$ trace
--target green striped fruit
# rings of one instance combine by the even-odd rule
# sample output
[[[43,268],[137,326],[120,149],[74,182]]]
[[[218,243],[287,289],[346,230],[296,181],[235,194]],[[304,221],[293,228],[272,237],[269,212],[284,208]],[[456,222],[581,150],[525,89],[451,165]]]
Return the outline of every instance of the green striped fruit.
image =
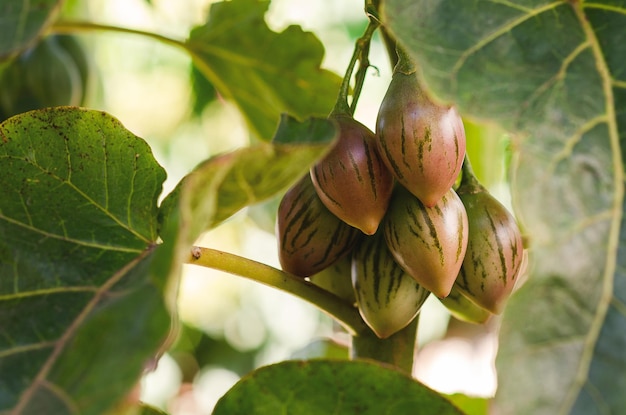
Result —
[[[320,198],[326,207],[338,217],[348,224],[359,229],[364,233],[370,235],[375,233],[386,211],[393,188],[393,177],[380,158],[376,146],[373,132],[365,126],[351,117],[343,114],[330,117],[336,121],[339,129],[339,138],[337,143],[324,158],[311,168],[310,173],[315,187]]]
[[[474,182],[470,185],[460,185],[458,192],[467,212],[469,223],[469,235],[467,252],[457,279],[457,284],[460,291],[478,305],[496,314],[501,312],[515,285],[523,259],[523,246],[521,233],[514,218],[504,206],[481,186]]]
[[[356,300],[351,281],[351,255],[346,255],[328,267],[313,275],[309,279],[312,283],[336,295],[351,304],[356,304]]]
[[[361,240],[355,249],[352,256],[352,282],[360,314],[368,325],[379,338],[387,338],[408,325],[416,316],[430,293],[420,285],[397,264],[387,247],[382,232],[378,232],[374,235],[366,237]]]
[[[351,227],[332,214],[319,199],[308,174],[287,191],[281,200],[278,209],[276,226],[279,249],[279,260],[284,271],[303,277],[310,276],[333,264],[351,251],[360,233],[356,228]]]
[[[487,310],[480,307],[463,295],[455,283],[448,297],[439,299],[452,316],[459,320],[470,323],[483,324],[487,322],[493,314]]]
[[[395,70],[378,112],[376,127],[377,146],[382,159],[398,181],[412,193],[421,200],[424,205],[431,207],[452,187],[460,172],[466,148],[465,132],[462,120],[454,107],[439,105],[431,101],[419,86],[415,73],[407,74]]]
[[[427,207],[418,199],[402,186],[396,186],[384,224],[384,233],[387,246],[398,263],[420,284],[438,297],[445,297],[449,294],[461,267],[466,250],[468,238],[468,219],[463,204],[452,188],[432,207]]]

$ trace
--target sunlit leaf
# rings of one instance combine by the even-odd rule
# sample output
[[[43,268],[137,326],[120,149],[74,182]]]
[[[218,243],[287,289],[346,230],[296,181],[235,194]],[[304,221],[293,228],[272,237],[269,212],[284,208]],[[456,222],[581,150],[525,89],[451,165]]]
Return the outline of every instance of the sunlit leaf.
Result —
[[[168,273],[158,272],[152,267],[161,250],[157,245],[157,200],[166,174],[153,157],[146,143],[126,130],[117,120],[102,112],[62,107],[21,114],[0,124],[0,188],[4,191],[0,200],[0,412],[11,409],[16,413],[101,414],[125,396],[133,387],[167,335],[171,321],[160,290]]]
[[[261,415],[286,414],[311,415],[328,414],[349,414],[372,415],[386,414],[403,415],[434,415],[461,414],[463,413],[439,394],[399,371],[370,362],[361,361],[327,360],[313,360],[311,361],[288,361],[259,369],[245,377],[232,388],[216,405],[213,415]]]
[[[192,31],[186,45],[192,52],[195,64],[222,95],[234,101],[247,120],[252,131],[261,139],[268,140],[272,137],[281,113],[289,113],[301,119],[311,116],[325,116],[329,114],[335,102],[341,80],[336,74],[321,68],[325,48],[313,33],[304,31],[298,26],[290,26],[280,33],[275,32],[268,28],[264,18],[270,2],[263,0],[234,0],[212,4],[207,22]]]
[[[0,4],[0,61],[9,56],[23,49],[33,42],[45,29],[53,20],[58,13],[60,7],[63,2],[62,0],[42,0],[35,2],[24,0],[3,0]]]
[[[422,79],[439,98],[457,103],[463,115],[496,121],[518,136],[515,140],[516,164],[513,186],[515,209],[530,240],[530,280],[512,298],[503,319],[497,365],[499,382],[496,404],[501,414],[626,413],[626,352],[626,262],[625,249],[623,151],[626,114],[621,108],[626,100],[626,50],[623,46],[623,28],[626,23],[626,8],[617,3],[558,1],[494,2],[387,0],[384,14],[386,23],[418,61]]]

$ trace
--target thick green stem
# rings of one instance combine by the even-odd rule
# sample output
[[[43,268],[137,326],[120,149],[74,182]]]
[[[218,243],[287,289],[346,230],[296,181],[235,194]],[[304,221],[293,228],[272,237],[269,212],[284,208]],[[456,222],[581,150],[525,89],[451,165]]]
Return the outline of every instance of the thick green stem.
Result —
[[[375,30],[379,27],[379,23],[373,19],[370,20],[364,34],[356,41],[354,51],[341,84],[336,104],[331,115],[353,115],[357,103],[361,92],[369,62],[368,58],[371,39]],[[350,90],[350,83],[354,69],[358,60],[360,62],[359,69],[355,77],[355,86],[352,99],[351,104],[348,104],[348,97]]]
[[[414,358],[416,350],[417,329],[419,318],[419,314],[408,326],[386,339],[379,339],[373,332],[369,331],[352,337],[351,355],[351,359],[363,358],[375,360],[379,362],[390,364],[411,375],[413,370]]]
[[[370,331],[361,318],[357,309],[347,302],[335,295],[301,278],[264,264],[232,254],[212,249],[200,247],[195,247],[185,263],[216,269],[253,280],[289,293],[309,302],[338,321],[351,335],[358,335]]]

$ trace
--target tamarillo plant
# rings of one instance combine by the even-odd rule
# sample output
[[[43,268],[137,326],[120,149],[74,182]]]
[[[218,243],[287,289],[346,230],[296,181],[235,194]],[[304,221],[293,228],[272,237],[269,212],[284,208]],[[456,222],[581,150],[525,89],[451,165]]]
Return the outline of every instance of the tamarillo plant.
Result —
[[[213,414],[339,413],[450,414],[626,414],[626,297],[624,241],[624,102],[626,51],[620,42],[626,17],[623,5],[581,1],[507,2],[448,0],[365,0],[363,20],[367,24],[342,77],[322,67],[325,45],[313,34],[294,24],[277,33],[265,23],[268,0],[233,0],[212,3],[205,20],[181,40],[159,33],[96,22],[78,12],[87,0],[0,1],[0,363],[0,414],[153,414],[163,412],[139,401],[138,384],[181,335],[177,302],[183,265],[211,268],[268,285],[317,306],[350,340],[349,351],[341,358],[293,359],[253,370],[220,398]],[[206,88],[237,108],[252,139],[249,145],[211,156],[190,169],[171,191],[163,192],[166,175],[148,142],[124,127],[118,115],[94,107],[87,98],[98,77],[85,33],[98,37],[102,31],[144,37],[187,53],[193,66],[195,110],[207,104]],[[496,396],[481,399],[440,393],[414,379],[418,324],[426,318],[421,304],[429,293],[456,319],[498,331]],[[275,235],[282,269],[218,249],[198,245],[200,236],[247,207],[277,199]],[[371,66],[395,68],[375,121],[359,119],[356,112]],[[389,62],[370,62],[370,47],[382,39]],[[505,181],[487,173],[503,165],[510,174]]]

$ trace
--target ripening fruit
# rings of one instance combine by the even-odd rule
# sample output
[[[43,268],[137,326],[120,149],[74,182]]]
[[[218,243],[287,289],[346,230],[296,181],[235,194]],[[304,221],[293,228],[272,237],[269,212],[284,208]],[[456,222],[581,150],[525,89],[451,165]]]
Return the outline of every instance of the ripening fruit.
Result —
[[[285,193],[278,208],[276,229],[279,248],[279,260],[284,271],[303,277],[313,275],[333,264],[351,251],[360,233],[357,229],[346,224],[331,213],[318,198],[308,173],[303,178]]]
[[[381,160],[377,150],[373,133],[365,126],[348,115],[335,115],[330,117],[337,122],[339,130],[339,138],[337,143],[329,153],[310,170],[312,180],[320,198],[326,207],[339,218],[348,224],[359,229],[364,233],[370,235],[375,233],[386,211],[393,188],[393,177]]]
[[[469,235],[467,252],[456,283],[460,291],[478,305],[496,314],[501,312],[515,285],[523,259],[523,246],[521,233],[514,218],[505,207],[476,181],[469,185],[462,183],[458,190],[459,195],[467,212],[469,224]]]
[[[364,320],[379,338],[387,338],[408,325],[417,315],[430,292],[421,286],[397,264],[386,246],[382,232],[378,232],[374,235],[362,238],[352,254],[352,281],[359,311]]]
[[[463,295],[455,284],[447,297],[443,298],[439,298],[439,300],[445,307],[449,311],[452,316],[459,320],[470,323],[481,324],[487,322],[492,315],[492,313],[485,309],[480,307]]]
[[[310,282],[336,295],[351,304],[356,304],[356,300],[351,281],[351,255],[346,255],[331,265],[317,273],[309,277]]]
[[[461,168],[466,148],[466,139],[462,120],[454,107],[439,105],[431,101],[418,84],[418,80],[415,72],[408,74],[396,70],[378,112],[376,128],[377,145],[382,159],[398,181],[428,207],[434,206],[443,195],[453,186]]]
[[[468,236],[468,221],[465,209],[456,193],[451,189],[432,207],[427,207],[417,198],[401,186],[396,186],[384,224],[384,233],[387,246],[396,260],[419,284],[430,291],[438,297],[447,297],[459,272],[466,251]]]

